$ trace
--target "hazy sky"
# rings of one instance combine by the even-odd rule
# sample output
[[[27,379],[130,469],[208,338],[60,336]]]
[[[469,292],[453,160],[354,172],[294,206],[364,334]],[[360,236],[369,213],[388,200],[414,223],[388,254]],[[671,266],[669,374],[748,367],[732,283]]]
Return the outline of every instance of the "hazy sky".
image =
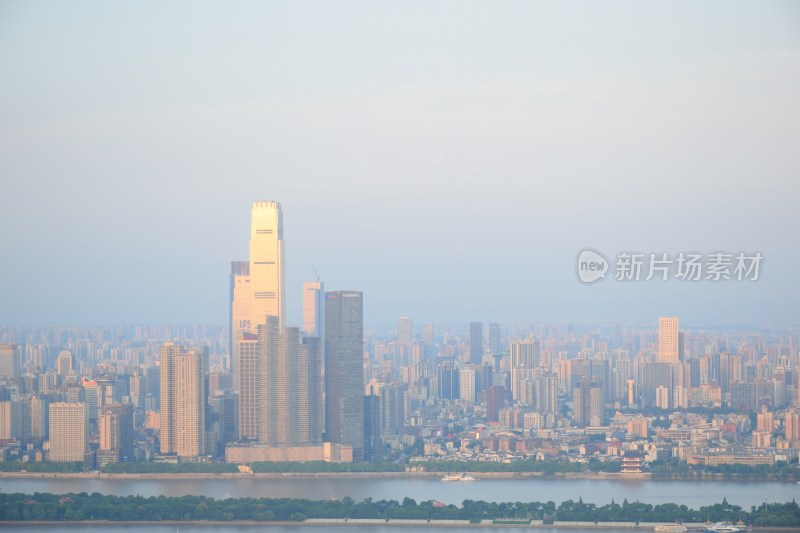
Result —
[[[800,322],[800,182],[800,3],[794,2],[230,2],[4,1],[0,1],[0,322],[14,324],[107,324],[142,322],[227,323],[229,261],[248,257],[250,203],[271,198],[284,206],[289,322],[298,322],[302,281],[314,279],[313,265],[328,288],[363,290],[367,324],[392,324],[401,315],[441,323],[611,320],[655,323],[656,317],[678,315],[684,323]],[[765,256],[761,280],[754,282],[656,282],[579,284],[575,271],[576,255],[587,246],[613,257],[618,252],[759,251]]]

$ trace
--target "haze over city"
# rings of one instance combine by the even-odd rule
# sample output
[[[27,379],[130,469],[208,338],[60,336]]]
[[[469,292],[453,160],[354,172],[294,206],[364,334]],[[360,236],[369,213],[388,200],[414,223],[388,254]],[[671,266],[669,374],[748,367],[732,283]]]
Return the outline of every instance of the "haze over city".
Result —
[[[0,5],[0,525],[4,531],[123,527],[129,533],[191,528],[216,533],[256,527],[284,530],[302,524],[308,533],[446,528],[451,533],[512,527],[568,532],[737,533],[800,529],[800,296],[798,230],[800,226],[800,3],[786,0],[679,2],[508,0],[371,1],[1,0]]]
[[[653,324],[659,316],[681,316],[682,324],[796,323],[800,316],[797,271],[797,148],[800,137],[800,9],[796,3],[709,2],[686,9],[684,4],[502,3],[459,2],[386,4],[335,3],[172,3],[147,6],[99,2],[59,3],[4,2],[0,7],[0,251],[0,324],[227,323],[229,261],[247,256],[250,204],[262,200],[280,200],[285,213],[287,322],[299,324],[301,283],[315,279],[314,267],[329,288],[363,290],[365,323],[393,327],[398,316],[412,316],[417,323],[614,321]],[[765,262],[758,282],[604,282],[586,287],[575,278],[575,255],[588,246],[614,257],[618,252],[762,252]]]

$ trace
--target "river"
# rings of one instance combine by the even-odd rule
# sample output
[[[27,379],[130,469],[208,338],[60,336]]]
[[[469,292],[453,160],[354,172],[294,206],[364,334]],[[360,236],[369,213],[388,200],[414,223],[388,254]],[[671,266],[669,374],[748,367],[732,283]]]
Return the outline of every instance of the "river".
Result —
[[[800,496],[800,485],[790,483],[746,481],[589,480],[529,478],[521,479],[484,479],[472,482],[445,482],[429,478],[304,478],[132,479],[94,478],[86,479],[40,477],[36,478],[0,478],[0,492],[9,493],[20,492],[24,493],[45,492],[62,494],[83,492],[121,495],[166,496],[201,495],[217,498],[253,497],[327,499],[340,499],[348,496],[357,501],[370,497],[375,500],[390,499],[400,501],[407,496],[417,501],[436,500],[449,504],[460,504],[464,499],[491,501],[552,501],[556,503],[571,499],[602,505],[615,501],[620,504],[624,499],[655,504],[668,502],[697,507],[721,502],[724,496],[731,503],[748,509],[764,502],[784,502]]]

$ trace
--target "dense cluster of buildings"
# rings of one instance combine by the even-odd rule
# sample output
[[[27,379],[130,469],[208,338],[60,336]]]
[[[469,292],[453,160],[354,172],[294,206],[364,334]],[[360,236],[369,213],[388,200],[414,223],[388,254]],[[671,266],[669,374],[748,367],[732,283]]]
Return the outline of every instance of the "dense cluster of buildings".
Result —
[[[633,471],[643,463],[675,458],[691,464],[762,464],[795,459],[800,443],[800,335],[793,330],[681,331],[677,317],[659,318],[658,328],[617,325],[541,325],[526,327],[474,322],[465,327],[424,325],[416,329],[411,317],[400,317],[395,331],[364,331],[362,292],[326,290],[319,280],[303,284],[301,327],[286,325],[282,210],[276,201],[253,204],[249,261],[232,261],[230,280],[230,323],[228,328],[156,326],[105,328],[0,328],[0,442],[3,460],[42,461],[82,461],[97,466],[120,461],[356,461],[382,459],[513,461],[521,458],[618,461]]]

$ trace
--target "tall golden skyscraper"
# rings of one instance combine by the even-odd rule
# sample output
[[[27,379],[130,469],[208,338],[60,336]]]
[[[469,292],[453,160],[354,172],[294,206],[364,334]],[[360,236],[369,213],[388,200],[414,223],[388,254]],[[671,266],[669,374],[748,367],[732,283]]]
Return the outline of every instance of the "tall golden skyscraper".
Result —
[[[283,328],[285,316],[284,309],[284,251],[282,209],[278,202],[267,201],[265,202],[255,202],[252,207],[251,218],[250,263],[249,275],[253,301],[251,327],[265,322],[267,316],[279,317],[279,328]]]
[[[321,370],[322,361],[323,303],[323,287],[320,282],[304,284],[304,327],[308,336],[300,337],[300,328],[284,328],[284,252],[282,210],[278,202],[255,202],[252,207],[249,262],[233,262],[231,272],[231,340],[232,370],[239,395],[239,439],[277,447],[317,445],[321,443],[323,418]]]
[[[661,317],[659,321],[658,340],[659,344],[658,349],[658,362],[679,363],[679,342],[678,321],[678,317]]]
[[[174,453],[181,457],[197,457],[205,454],[206,403],[207,399],[206,383],[207,363],[207,348],[184,349],[172,343],[165,343],[160,350],[160,382],[161,390],[160,421],[161,425],[160,436],[160,453]]]
[[[284,252],[282,210],[279,202],[264,201],[253,203],[251,215],[250,261],[235,261],[231,262],[230,287],[230,344],[231,370],[235,390],[240,391],[243,368],[240,361],[239,341],[244,334],[257,334],[257,325],[266,323],[266,316],[276,316],[279,320],[279,329],[284,323]]]

